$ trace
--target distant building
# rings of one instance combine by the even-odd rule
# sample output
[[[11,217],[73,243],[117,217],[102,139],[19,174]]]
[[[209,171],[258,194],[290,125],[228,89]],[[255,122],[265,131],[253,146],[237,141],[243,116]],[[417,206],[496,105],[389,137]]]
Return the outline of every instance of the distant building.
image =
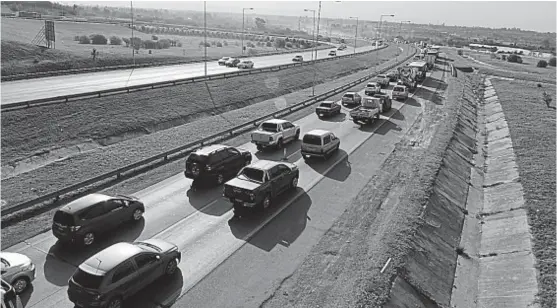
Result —
[[[16,17],[34,18],[41,18],[41,14],[37,12],[19,11],[17,12],[16,13]]]

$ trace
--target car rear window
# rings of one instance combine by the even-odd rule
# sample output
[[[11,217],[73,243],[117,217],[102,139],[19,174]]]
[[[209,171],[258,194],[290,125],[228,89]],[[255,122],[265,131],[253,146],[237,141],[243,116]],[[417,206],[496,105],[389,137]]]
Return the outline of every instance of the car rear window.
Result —
[[[332,107],[332,103],[321,103],[319,106],[321,107],[330,108]]]
[[[188,161],[194,162],[203,163],[207,162],[208,158],[206,155],[202,155],[194,153],[193,153],[188,157]]]
[[[59,223],[67,226],[76,224],[75,223],[74,216],[68,213],[61,211],[57,211],[54,216],[53,220],[55,221],[53,222]]]
[[[373,83],[369,83],[368,82],[367,87],[374,87],[377,86]]]
[[[352,98],[355,96],[352,94],[345,94],[344,97],[348,98]]]
[[[404,88],[402,87],[395,87],[394,86],[393,91],[400,92],[404,92]]]
[[[387,76],[383,75],[378,75],[378,78],[384,78]]]
[[[275,123],[262,123],[261,128],[264,131],[273,132],[277,132],[278,130],[278,125]]]
[[[305,135],[303,138],[303,143],[314,145],[321,145],[321,140],[320,136],[310,135]]]
[[[253,168],[244,168],[239,175],[239,177],[243,177],[249,180],[257,181],[262,183],[263,181],[264,173],[262,170]]]
[[[73,278],[74,282],[85,288],[92,289],[98,289],[100,286],[104,277],[104,276],[93,275],[84,271],[80,270],[79,268],[73,276]]]

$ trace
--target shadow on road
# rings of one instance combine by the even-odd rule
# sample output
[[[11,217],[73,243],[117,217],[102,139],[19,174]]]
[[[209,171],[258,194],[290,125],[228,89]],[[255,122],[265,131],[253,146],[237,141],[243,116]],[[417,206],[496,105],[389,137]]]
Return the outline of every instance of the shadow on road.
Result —
[[[22,307],[26,307],[29,301],[34,290],[34,287],[32,283],[28,288],[28,289],[23,292],[22,294],[16,296],[20,298],[18,299],[17,299],[21,304]]]
[[[348,159],[349,158],[347,152],[342,149],[340,149],[335,153],[327,160],[320,158],[315,158],[307,160],[306,163],[312,169],[326,177],[340,182],[344,182],[348,177],[351,173],[351,165]],[[330,170],[328,170],[333,164],[341,159],[337,165]]]
[[[125,301],[125,307],[144,308],[151,308],[172,307],[179,298],[181,294],[184,281],[183,274],[179,269],[175,274],[169,277],[162,277],[152,283]]]
[[[287,247],[291,245],[298,238],[305,228],[308,220],[308,211],[312,204],[312,200],[309,196],[303,189],[298,187],[295,191],[288,192],[277,198],[267,212],[262,215],[255,215],[251,218],[231,219],[228,223],[232,233],[237,239],[244,239],[258,227],[266,219],[277,212],[286,202],[292,202],[282,212],[275,217],[263,228],[246,242],[268,252],[272,250],[277,244]],[[299,196],[293,201],[290,200],[297,195]]]
[[[281,161],[284,156],[284,149],[286,149],[286,156],[289,162],[293,162],[299,160],[301,157],[300,149],[301,149],[301,140],[297,140],[292,142],[285,145],[283,149],[270,148],[266,148],[262,151],[258,151],[254,154],[258,159],[263,160]]]
[[[118,228],[103,235],[97,235],[96,242],[89,247],[83,247],[76,244],[72,245],[59,242],[55,243],[49,250],[44,265],[44,273],[46,280],[55,285],[60,286],[67,286],[69,278],[72,276],[78,266],[87,259],[102,250],[116,243],[123,242],[133,242],[139,237],[145,226],[145,219],[135,222],[131,222],[123,224]]]
[[[380,118],[372,123],[363,125],[360,125],[359,129],[362,131],[379,134],[380,135],[386,135],[389,131],[394,130],[399,131],[403,130],[399,126],[389,120],[384,118]]]
[[[223,192],[223,185],[216,185],[208,184],[206,185],[199,185],[199,186],[190,188],[186,193],[188,200],[192,207],[201,212],[208,215],[218,216],[222,215],[232,208],[229,206],[209,206],[215,200],[220,198]]]
[[[408,97],[404,102],[404,104],[411,105],[409,106],[421,107],[421,104],[414,98],[412,97]],[[417,90],[418,92],[421,90]],[[416,95],[418,94],[413,94]]]
[[[342,122],[346,120],[347,116],[345,113],[341,112],[342,113],[329,117],[323,117],[319,118],[323,121],[330,122]]]
[[[430,101],[438,105],[442,104],[442,97],[437,93],[447,88],[446,84],[441,83],[437,83],[440,87],[436,90],[431,90],[427,88],[422,88],[414,95],[417,97],[425,100]]]
[[[405,119],[405,117],[402,112],[398,109],[396,108],[392,108],[390,111],[384,114],[387,118],[391,118],[397,120],[401,120],[401,121]]]

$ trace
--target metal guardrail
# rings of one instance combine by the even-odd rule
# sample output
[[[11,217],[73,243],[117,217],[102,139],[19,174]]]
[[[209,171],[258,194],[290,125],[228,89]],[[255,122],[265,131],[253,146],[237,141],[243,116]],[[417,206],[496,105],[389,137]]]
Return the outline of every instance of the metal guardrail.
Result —
[[[9,214],[49,201],[56,202],[64,195],[76,192],[84,188],[103,182],[112,178],[119,179],[123,177],[125,173],[141,168],[146,168],[154,162],[166,162],[176,158],[184,156],[192,152],[193,150],[202,146],[227,139],[237,135],[260,124],[263,120],[282,117],[305,108],[331,96],[338,94],[350,88],[374,77],[378,74],[385,72],[412,58],[415,53],[415,49],[410,55],[402,60],[374,73],[351,82],[288,107],[236,126],[191,143],[175,148],[165,152],[145,159],[118,169],[92,178],[51,193],[45,195],[1,210],[4,215]]]
[[[256,74],[264,72],[277,71],[292,67],[309,65],[315,63],[330,61],[357,56],[381,50],[386,48],[390,45],[385,45],[380,48],[353,54],[331,57],[298,63],[293,63],[266,67],[258,69],[240,70],[236,72],[215,74],[203,76],[192,77],[174,80],[118,88],[67,95],[58,96],[0,105],[0,111],[12,111],[39,105],[66,103],[70,101],[70,99],[96,97],[101,97],[106,94],[129,93],[135,91],[171,86],[220,79],[224,79],[232,77]]]

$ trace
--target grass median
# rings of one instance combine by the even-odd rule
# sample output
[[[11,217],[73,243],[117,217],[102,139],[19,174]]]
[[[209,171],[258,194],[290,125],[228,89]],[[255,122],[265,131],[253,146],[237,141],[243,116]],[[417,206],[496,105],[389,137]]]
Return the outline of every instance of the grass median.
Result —
[[[228,110],[228,112],[213,116],[207,116],[207,113],[216,109],[209,107],[206,113],[195,121],[190,121],[186,124],[138,137],[62,159],[43,167],[2,181],[2,191],[3,199],[10,205],[19,203],[60,189],[87,179],[177,147],[200,139],[237,125],[299,102],[308,98],[311,93],[311,87],[296,92],[292,89],[280,91],[283,93],[295,92],[281,96],[268,94],[272,98],[264,101],[262,96],[257,97],[258,103],[254,100],[247,103],[242,100],[235,105],[221,108],[220,111]],[[315,93],[319,94],[359,78],[370,75],[375,69],[371,68],[343,77],[337,76],[328,76],[329,82],[316,85]],[[377,58],[381,63],[378,69],[395,62],[387,52]],[[158,116],[156,102],[153,102],[146,113],[148,117]],[[266,77],[265,81],[271,85],[281,85],[280,79]],[[178,100],[176,108],[200,108],[194,104],[180,104]],[[364,66],[372,66],[373,61],[363,59]],[[323,74],[329,70],[325,69],[318,71],[318,75]],[[108,106],[104,106],[101,111],[110,112]],[[120,117],[125,117],[127,112],[123,112]],[[230,91],[224,94],[231,95]],[[244,104],[249,106],[241,108]]]
[[[528,213],[529,223],[533,237],[533,251],[536,258],[536,266],[538,271],[539,297],[541,308],[556,307],[555,283],[556,278],[556,198],[555,194],[556,178],[556,132],[555,97],[556,87],[552,85],[544,85],[540,89],[535,82],[513,81],[505,81],[498,79],[491,79],[498,96],[509,127],[517,162],[521,182],[525,196],[525,207]],[[551,95],[552,101],[549,108],[544,101],[542,93],[545,91]]]

